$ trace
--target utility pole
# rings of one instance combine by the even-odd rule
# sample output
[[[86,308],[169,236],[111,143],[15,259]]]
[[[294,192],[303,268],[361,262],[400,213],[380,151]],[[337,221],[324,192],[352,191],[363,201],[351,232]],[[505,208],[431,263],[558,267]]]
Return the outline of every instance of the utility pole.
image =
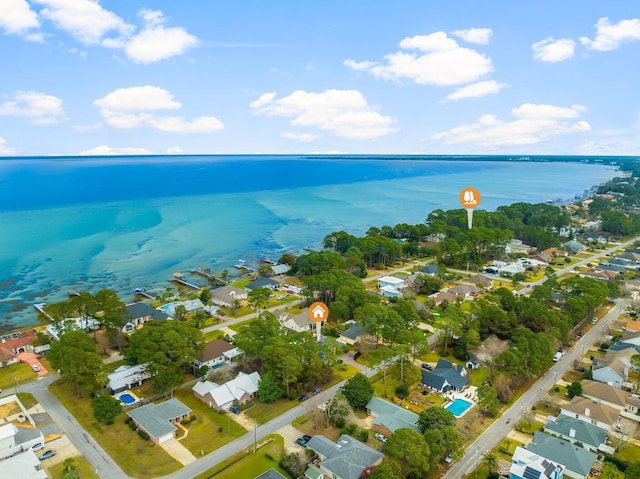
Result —
[[[257,421],[254,417],[254,455],[257,451]]]

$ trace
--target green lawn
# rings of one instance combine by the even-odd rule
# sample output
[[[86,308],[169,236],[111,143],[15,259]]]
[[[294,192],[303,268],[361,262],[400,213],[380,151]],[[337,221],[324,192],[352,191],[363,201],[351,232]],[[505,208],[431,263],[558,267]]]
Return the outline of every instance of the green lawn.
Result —
[[[480,367],[471,371],[467,376],[470,381],[470,385],[478,387],[485,381],[489,378],[490,374],[490,370],[485,367]]]
[[[626,444],[621,447],[615,455],[615,456],[624,461],[630,464],[633,464],[640,461],[640,447],[630,444]]]
[[[95,478],[93,466],[82,456],[77,456],[72,458],[73,460],[72,466],[77,470],[81,478]],[[45,469],[49,476],[54,479],[63,479],[65,471],[64,463],[59,463]],[[100,477],[98,470],[98,477]]]
[[[263,403],[257,399],[252,406],[244,410],[244,413],[251,418],[256,419],[259,424],[263,424],[273,419],[296,406],[300,403],[296,400],[290,400],[281,398],[270,404]]]
[[[36,380],[37,375],[28,364],[20,362],[21,363],[12,364],[3,368],[0,368],[0,389],[6,390],[8,392],[13,389],[14,392],[17,383],[18,392],[21,389],[19,385],[26,382]]]
[[[256,477],[272,468],[278,471],[286,477],[288,477],[286,473],[277,465],[277,461],[284,455],[284,439],[280,436],[275,434],[265,437],[258,445],[258,451],[254,453],[245,450],[231,457],[207,471],[195,477],[195,479],[227,479],[250,478]],[[273,460],[268,458],[267,455],[271,456]]]
[[[180,469],[181,465],[167,454],[162,448],[142,439],[123,422],[127,417],[125,413],[121,413],[115,420],[114,424],[109,426],[99,423],[94,419],[88,391],[84,391],[81,398],[74,394],[70,383],[64,380],[60,380],[50,385],[50,391],[67,409],[70,413],[117,463],[127,475],[142,479],[165,475]]]
[[[227,443],[245,434],[246,430],[223,414],[214,411],[195,397],[190,389],[179,389],[174,392],[174,396],[192,410],[192,413],[197,419],[184,425],[189,432],[186,438],[180,441],[194,456],[201,457],[202,453],[207,454]]]

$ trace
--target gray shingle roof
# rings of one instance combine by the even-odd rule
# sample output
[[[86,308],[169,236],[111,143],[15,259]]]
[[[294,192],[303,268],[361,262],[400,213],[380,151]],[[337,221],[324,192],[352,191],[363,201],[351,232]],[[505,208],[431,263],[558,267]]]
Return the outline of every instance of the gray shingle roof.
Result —
[[[274,469],[272,468],[256,477],[255,479],[287,479],[287,478]]]
[[[365,468],[375,463],[382,458],[382,453],[377,451],[349,436],[342,434],[336,443],[332,442],[324,436],[314,436],[308,443],[308,447],[312,449],[325,458],[320,464],[324,468],[330,471],[343,479],[358,479]]]
[[[544,428],[546,431],[567,437],[571,437],[571,430],[574,431],[573,439],[596,448],[606,442],[606,432],[602,429],[598,427],[565,415],[559,415],[554,422],[548,422]]]
[[[532,452],[551,461],[564,465],[569,470],[588,476],[593,464],[597,458],[596,454],[574,445],[568,442],[543,433],[538,431],[534,435],[533,441],[527,446],[527,450]]]
[[[150,403],[132,410],[127,413],[133,420],[145,429],[148,433],[156,438],[160,437],[167,433],[174,431],[176,427],[168,421],[171,419],[175,419],[191,412],[189,408],[175,398],[173,398],[157,405]]]
[[[377,416],[371,423],[376,424],[383,425],[392,432],[400,428],[410,428],[419,433],[421,429],[416,425],[418,421],[419,416],[411,411],[405,409],[394,404],[379,398],[374,397],[367,403],[366,408],[371,411]]]

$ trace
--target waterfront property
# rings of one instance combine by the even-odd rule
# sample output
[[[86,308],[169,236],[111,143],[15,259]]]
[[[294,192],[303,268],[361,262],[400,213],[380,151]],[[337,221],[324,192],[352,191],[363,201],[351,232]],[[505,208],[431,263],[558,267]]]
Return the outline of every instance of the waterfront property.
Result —
[[[245,291],[249,292],[255,289],[266,288],[273,290],[279,289],[280,283],[270,278],[265,277],[261,277],[256,280],[252,282],[245,286]]]
[[[153,320],[166,320],[170,316],[163,311],[155,309],[145,303],[139,302],[133,303],[127,304],[121,313],[122,319],[121,331],[124,333],[130,333],[143,326],[145,322]]]
[[[33,350],[33,343],[36,341],[37,337],[32,331],[23,331],[2,335],[0,338],[0,367],[4,367],[18,362],[18,354],[32,350]]]
[[[233,307],[235,302],[242,300],[246,300],[248,296],[248,293],[242,289],[227,285],[222,287],[210,290],[212,297],[211,302],[217,305],[225,307]]]
[[[127,412],[128,416],[132,419],[137,427],[147,433],[149,437],[155,444],[159,444],[175,437],[176,424],[190,417],[191,410],[177,399],[173,398],[159,404],[150,403]]]

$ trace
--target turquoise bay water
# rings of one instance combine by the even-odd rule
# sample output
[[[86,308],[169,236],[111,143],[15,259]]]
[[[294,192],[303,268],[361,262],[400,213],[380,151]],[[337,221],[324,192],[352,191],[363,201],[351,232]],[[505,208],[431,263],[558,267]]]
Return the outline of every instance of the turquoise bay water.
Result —
[[[423,222],[431,210],[459,208],[458,195],[462,187],[475,186],[482,194],[481,209],[492,210],[499,206],[520,201],[536,203],[559,199],[568,200],[618,175],[612,166],[577,163],[461,160],[442,157],[425,159],[367,158],[239,157],[171,157],[5,159],[0,162],[0,319],[12,327],[36,323],[33,303],[60,301],[71,290],[92,290],[107,287],[117,290],[125,301],[131,301],[134,287],[143,287],[155,293],[166,289],[171,273],[205,265],[215,271],[233,270],[238,259],[255,260],[256,253],[269,253],[275,260],[284,252],[303,252],[304,246],[319,248],[325,235],[340,229],[361,236],[369,227]],[[204,284],[196,275],[188,275],[189,282]]]

